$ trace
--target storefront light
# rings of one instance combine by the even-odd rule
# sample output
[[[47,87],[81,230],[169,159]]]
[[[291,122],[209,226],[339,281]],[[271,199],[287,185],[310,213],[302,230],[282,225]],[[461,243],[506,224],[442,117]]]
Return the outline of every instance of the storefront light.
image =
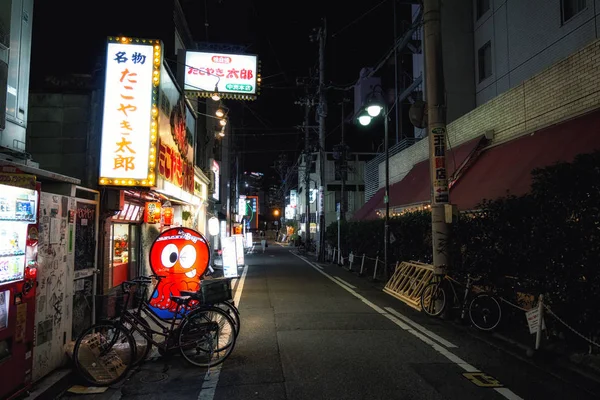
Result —
[[[208,222],[208,230],[210,235],[214,236],[218,235],[220,230],[219,227],[219,222],[218,218],[214,217],[211,217]]]

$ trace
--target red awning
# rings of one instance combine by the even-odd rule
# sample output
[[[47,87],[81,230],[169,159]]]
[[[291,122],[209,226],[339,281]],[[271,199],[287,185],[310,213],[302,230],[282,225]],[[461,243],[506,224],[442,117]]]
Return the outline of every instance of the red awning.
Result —
[[[531,135],[526,136],[486,150],[480,155],[475,163],[459,180],[453,187],[450,196],[451,202],[458,205],[459,209],[466,210],[474,209],[484,199],[494,199],[508,194],[522,195],[530,191],[532,180],[531,171],[536,168],[545,167],[560,162],[571,162],[576,155],[592,152],[600,148],[600,134],[597,127],[600,126],[600,110],[539,131]]]
[[[351,220],[368,220],[377,218],[376,208],[379,204],[383,202],[384,192],[384,188],[381,188],[358,210],[352,216]]]
[[[429,171],[429,160],[427,159],[414,165],[410,172],[400,181],[390,186],[389,196],[390,208],[398,207],[427,202],[431,199],[431,183]],[[476,149],[483,139],[483,136],[467,142],[448,151],[446,157],[448,176],[452,176],[456,170],[462,166]],[[373,219],[377,218],[376,211],[385,207],[383,201],[384,189],[382,188],[360,209],[356,212],[352,219],[354,220]]]

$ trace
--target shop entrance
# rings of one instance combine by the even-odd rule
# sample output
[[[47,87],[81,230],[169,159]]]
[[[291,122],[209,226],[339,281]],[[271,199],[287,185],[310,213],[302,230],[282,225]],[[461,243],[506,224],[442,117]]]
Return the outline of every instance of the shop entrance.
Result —
[[[136,224],[113,223],[111,236],[112,260],[111,266],[112,268],[112,286],[114,287],[119,285],[124,281],[138,276],[139,260],[139,244],[140,226]]]
[[[140,261],[140,222],[139,218],[142,207],[132,204],[126,203],[124,210],[112,219],[110,249],[110,257],[111,279],[112,287],[116,287],[124,281],[139,276]]]

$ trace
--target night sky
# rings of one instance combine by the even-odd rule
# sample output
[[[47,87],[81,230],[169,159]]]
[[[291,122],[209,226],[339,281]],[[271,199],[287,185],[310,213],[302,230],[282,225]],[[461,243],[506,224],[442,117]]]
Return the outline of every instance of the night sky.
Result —
[[[271,174],[270,166],[282,150],[294,161],[303,146],[304,138],[294,127],[303,124],[304,108],[294,104],[305,90],[296,86],[296,78],[308,76],[309,70],[318,66],[318,44],[309,40],[313,28],[317,28],[322,17],[326,17],[329,37],[327,42],[326,61],[326,81],[332,85],[346,86],[357,80],[360,68],[378,63],[393,43],[393,0],[367,0],[353,4],[349,2],[329,2],[312,0],[283,2],[271,0],[181,0],[192,35],[197,42],[225,43],[245,46],[246,52],[258,55],[262,63],[263,88],[257,101],[236,105],[231,119],[237,135],[233,139],[244,146],[244,169]],[[75,73],[90,74],[102,59],[107,35],[126,33],[131,20],[138,18],[150,18],[154,0],[147,2],[148,8],[137,15],[119,13],[119,1],[36,0],[34,14],[31,82],[34,89],[46,74]],[[339,103],[344,95],[352,101],[353,91],[331,90],[327,91],[329,110],[327,121],[327,150],[340,141],[341,114]],[[356,129],[352,124],[346,124],[346,140],[356,151],[373,151],[381,140]],[[317,126],[314,111],[310,123]],[[346,108],[346,113],[351,112],[351,102]],[[410,18],[399,14],[398,20]]]

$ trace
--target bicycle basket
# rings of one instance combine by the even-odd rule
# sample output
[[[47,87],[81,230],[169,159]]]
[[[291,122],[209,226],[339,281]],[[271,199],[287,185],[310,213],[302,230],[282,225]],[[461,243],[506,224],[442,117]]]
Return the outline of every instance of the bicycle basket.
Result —
[[[201,297],[201,304],[213,304],[233,299],[232,298],[231,279],[212,279],[210,280],[202,280],[200,289],[199,293]]]

